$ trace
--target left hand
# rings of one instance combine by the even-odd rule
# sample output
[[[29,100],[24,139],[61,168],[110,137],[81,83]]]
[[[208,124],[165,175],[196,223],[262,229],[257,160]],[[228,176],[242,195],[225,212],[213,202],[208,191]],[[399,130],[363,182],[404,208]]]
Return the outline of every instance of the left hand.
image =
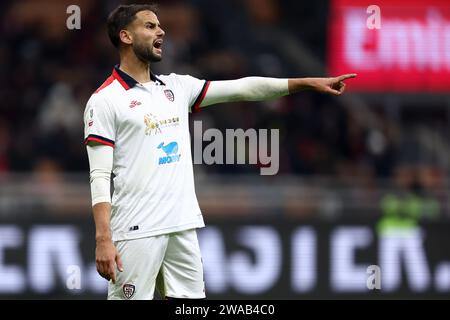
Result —
[[[337,96],[341,95],[344,92],[346,85],[343,81],[347,79],[354,78],[358,75],[355,74],[347,74],[336,77],[324,78],[315,78],[314,85],[314,89],[319,92],[331,94]]]

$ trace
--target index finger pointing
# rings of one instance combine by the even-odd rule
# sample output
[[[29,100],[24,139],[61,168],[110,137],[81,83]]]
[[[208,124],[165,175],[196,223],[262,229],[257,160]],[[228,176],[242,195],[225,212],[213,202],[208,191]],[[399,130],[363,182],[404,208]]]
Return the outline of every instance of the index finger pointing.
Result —
[[[342,81],[347,79],[354,78],[358,75],[356,74],[344,74],[346,75],[342,75],[338,77],[338,81]]]

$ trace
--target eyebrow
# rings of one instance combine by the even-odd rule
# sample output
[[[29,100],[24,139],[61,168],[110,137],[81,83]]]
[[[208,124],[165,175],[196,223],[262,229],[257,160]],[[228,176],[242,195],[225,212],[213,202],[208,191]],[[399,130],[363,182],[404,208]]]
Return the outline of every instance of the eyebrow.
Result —
[[[161,27],[161,25],[158,21],[158,23],[149,21],[144,22],[144,25],[155,25],[159,27]]]

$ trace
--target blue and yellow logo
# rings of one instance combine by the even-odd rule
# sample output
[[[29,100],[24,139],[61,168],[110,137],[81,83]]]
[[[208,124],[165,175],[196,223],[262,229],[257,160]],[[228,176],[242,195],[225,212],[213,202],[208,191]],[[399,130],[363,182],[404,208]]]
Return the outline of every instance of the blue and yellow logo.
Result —
[[[176,142],[170,142],[169,144],[165,145],[164,146],[164,142],[163,142],[159,144],[157,148],[162,150],[166,155],[167,156],[161,157],[159,159],[159,165],[167,164],[177,162],[180,160],[181,154],[177,154],[178,152],[178,143]]]

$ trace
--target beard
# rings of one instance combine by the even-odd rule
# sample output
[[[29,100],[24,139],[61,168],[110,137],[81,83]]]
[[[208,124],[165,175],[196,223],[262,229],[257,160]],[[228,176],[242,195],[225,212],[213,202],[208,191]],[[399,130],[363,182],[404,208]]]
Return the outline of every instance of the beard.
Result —
[[[143,62],[148,63],[158,62],[161,61],[162,57],[155,54],[154,54],[153,50],[153,46],[150,46],[139,43],[133,43],[133,44],[132,48],[135,54],[138,58],[140,60]]]

